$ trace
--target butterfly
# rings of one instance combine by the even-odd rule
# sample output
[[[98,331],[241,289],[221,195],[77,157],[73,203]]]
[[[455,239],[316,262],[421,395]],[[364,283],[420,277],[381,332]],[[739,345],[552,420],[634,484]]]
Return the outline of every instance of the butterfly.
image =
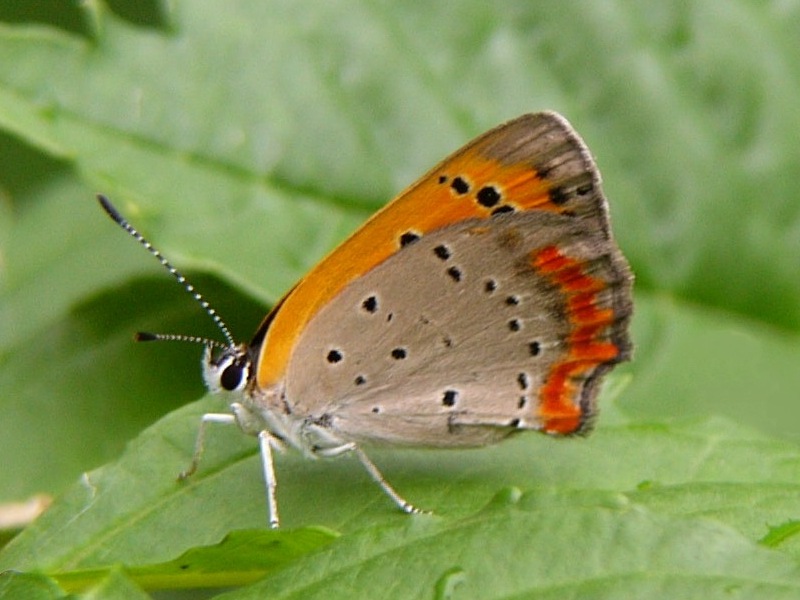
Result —
[[[204,344],[203,375],[209,390],[227,395],[232,413],[204,415],[189,475],[198,467],[206,423],[236,423],[244,432],[258,437],[266,485],[270,526],[279,526],[272,450],[291,446],[314,458],[353,453],[387,495],[406,513],[418,512],[386,480],[361,447],[372,445],[457,448],[489,445],[521,431],[534,430],[556,435],[588,433],[596,413],[596,399],[603,376],[615,365],[630,358],[632,349],[628,328],[633,309],[631,271],[613,237],[599,172],[587,147],[565,118],[551,111],[522,116],[490,130],[449,156],[377,213],[303,277],[270,311],[249,343],[237,343],[221,318],[185,278],[101,195],[98,199],[108,214],[158,258],[205,309],[224,335],[226,342],[181,335],[140,333],[137,339],[190,341]]]

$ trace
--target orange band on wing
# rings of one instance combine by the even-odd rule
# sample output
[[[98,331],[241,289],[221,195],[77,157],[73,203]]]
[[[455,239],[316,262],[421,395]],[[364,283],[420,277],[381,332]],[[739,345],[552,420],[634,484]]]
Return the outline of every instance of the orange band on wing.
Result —
[[[615,344],[602,339],[607,329],[614,323],[615,317],[612,309],[598,307],[597,294],[606,287],[606,282],[585,273],[582,262],[561,253],[556,246],[549,246],[532,253],[531,262],[536,271],[545,277],[564,294],[566,317],[573,328],[565,341],[569,349],[567,355],[560,361],[552,366],[540,391],[540,404],[538,410],[545,431],[553,433],[566,434],[574,432],[580,428],[584,417],[579,399],[574,398],[580,391],[580,384],[576,384],[576,380],[586,377],[597,367],[618,357],[620,350]]]
[[[404,234],[422,235],[467,219],[488,218],[500,207],[521,211],[532,209],[560,212],[564,209],[551,201],[550,186],[529,164],[508,164],[481,155],[481,142],[447,159],[376,214],[347,240],[324,259],[285,297],[280,310],[272,319],[263,344],[257,366],[257,382],[262,389],[274,384],[282,378],[298,337],[314,315],[352,281],[370,270],[398,251]],[[498,199],[496,205],[486,201],[487,196],[493,198],[496,193]]]

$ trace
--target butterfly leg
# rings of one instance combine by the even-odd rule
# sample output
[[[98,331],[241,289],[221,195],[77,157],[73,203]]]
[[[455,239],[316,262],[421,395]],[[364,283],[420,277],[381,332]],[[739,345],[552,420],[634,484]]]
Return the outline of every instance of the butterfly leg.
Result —
[[[236,419],[233,414],[221,413],[207,413],[202,415],[201,421],[195,443],[195,446],[191,462],[188,468],[178,474],[178,480],[184,480],[193,475],[197,469],[203,453],[207,426],[209,423],[230,424],[236,423]]]
[[[262,465],[266,487],[268,508],[268,516],[270,527],[274,529],[279,528],[279,520],[276,496],[276,480],[272,455],[272,445],[275,441],[272,435],[267,430],[263,430],[258,433],[258,438],[262,461]]]
[[[272,456],[272,444],[279,444],[268,431],[264,430],[258,433],[258,437],[264,475],[267,491],[268,515],[270,527],[276,529],[279,525],[279,521],[276,497],[276,480]],[[207,427],[209,423],[224,424],[235,424],[239,422],[236,415],[225,413],[207,413],[202,415],[191,462],[188,468],[181,472],[178,476],[178,480],[185,480],[196,472],[203,454]],[[239,406],[234,406],[235,411]]]
[[[404,512],[408,514],[417,514],[426,512],[416,507],[404,499],[386,480],[377,467],[361,449],[356,444],[351,442],[340,446],[316,451],[322,456],[332,457],[351,452],[355,454],[370,476],[381,488],[388,497]]]

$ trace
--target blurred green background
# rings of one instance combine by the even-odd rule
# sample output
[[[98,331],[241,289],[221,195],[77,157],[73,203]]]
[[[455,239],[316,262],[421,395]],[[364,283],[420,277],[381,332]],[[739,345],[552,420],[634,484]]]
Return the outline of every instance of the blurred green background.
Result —
[[[94,193],[103,192],[195,282],[242,340],[250,337],[268,307],[327,250],[431,165],[487,128],[525,112],[552,108],[565,115],[588,142],[604,175],[616,235],[636,274],[635,362],[617,371],[628,384],[614,401],[625,417],[643,422],[722,414],[780,437],[800,441],[800,145],[800,44],[800,5],[796,2],[646,2],[598,0],[567,2],[260,2],[117,2],[0,3],[0,457],[0,501],[17,500],[37,492],[57,492],[85,471],[116,457],[127,442],[158,416],[202,396],[198,348],[176,345],[135,345],[131,335],[138,329],[217,336],[207,318],[142,249],[112,225],[95,203]]]

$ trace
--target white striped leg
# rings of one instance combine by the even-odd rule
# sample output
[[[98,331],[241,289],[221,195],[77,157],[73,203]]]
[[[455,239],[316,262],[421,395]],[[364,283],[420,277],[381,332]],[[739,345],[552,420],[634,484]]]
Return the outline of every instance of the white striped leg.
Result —
[[[273,437],[266,429],[259,432],[258,437],[262,461],[262,465],[266,487],[268,510],[268,518],[270,527],[274,529],[279,528],[279,519],[276,495],[276,486],[277,484],[274,469],[271,446],[275,442]]]
[[[266,487],[268,508],[268,516],[270,527],[275,528],[279,527],[279,521],[276,497],[276,480],[273,463],[271,446],[278,443],[268,431],[260,431],[258,436],[262,465]],[[188,468],[178,475],[178,480],[183,480],[191,476],[196,472],[204,450],[206,431],[208,423],[225,424],[237,424],[237,419],[235,415],[226,413],[207,413],[202,415],[191,462]]]
[[[236,423],[236,419],[233,414],[223,413],[207,413],[201,416],[201,421],[195,443],[195,446],[191,462],[188,468],[177,475],[179,480],[183,480],[191,476],[196,472],[204,450],[205,434],[208,423],[226,424],[227,425]]]
[[[370,476],[381,488],[386,495],[404,512],[408,514],[417,514],[426,512],[416,507],[404,499],[386,480],[376,466],[358,446],[354,443],[348,443],[337,447],[321,450],[317,452],[323,456],[330,457],[337,456],[351,451],[355,454]]]

